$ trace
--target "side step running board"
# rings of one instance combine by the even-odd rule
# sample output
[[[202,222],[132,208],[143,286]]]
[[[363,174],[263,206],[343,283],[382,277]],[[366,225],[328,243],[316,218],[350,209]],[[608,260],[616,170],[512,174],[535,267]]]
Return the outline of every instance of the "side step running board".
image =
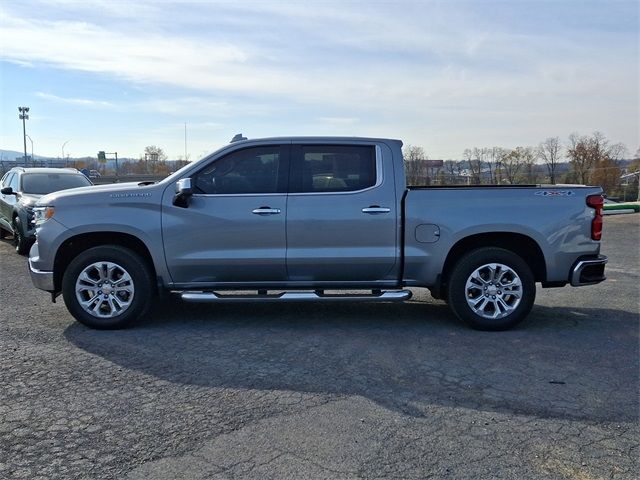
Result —
[[[408,290],[380,291],[375,291],[370,294],[325,294],[322,290],[312,291],[284,292],[273,294],[222,294],[211,291],[186,291],[181,293],[181,297],[184,301],[198,303],[242,302],[268,302],[307,301],[402,301],[411,299],[412,292]]]

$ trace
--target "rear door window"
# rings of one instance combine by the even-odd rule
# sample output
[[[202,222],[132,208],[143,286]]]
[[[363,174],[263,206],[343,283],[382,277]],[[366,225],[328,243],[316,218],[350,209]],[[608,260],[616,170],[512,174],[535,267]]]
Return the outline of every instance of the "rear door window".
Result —
[[[375,150],[374,146],[312,145],[300,145],[294,151],[294,168],[292,174],[291,192],[312,193],[337,192],[349,192],[362,190],[376,185],[376,165]]]

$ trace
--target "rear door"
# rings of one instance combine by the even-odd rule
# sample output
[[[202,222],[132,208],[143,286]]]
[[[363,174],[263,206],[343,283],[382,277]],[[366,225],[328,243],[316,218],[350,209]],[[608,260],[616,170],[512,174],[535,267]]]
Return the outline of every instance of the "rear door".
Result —
[[[286,276],[286,189],[289,171],[288,157],[289,145],[265,145],[237,150],[211,162],[192,175],[193,195],[187,208],[175,207],[171,201],[173,194],[167,189],[163,202],[163,236],[167,265],[174,282],[178,284],[234,284],[244,282],[286,282]]]
[[[360,144],[332,144],[302,143],[292,146],[292,164],[290,188],[287,206],[287,267],[289,280],[293,282],[323,282],[334,284],[364,283],[396,280],[398,275],[397,258],[398,216],[390,149],[364,142]],[[383,162],[383,148],[389,158]]]

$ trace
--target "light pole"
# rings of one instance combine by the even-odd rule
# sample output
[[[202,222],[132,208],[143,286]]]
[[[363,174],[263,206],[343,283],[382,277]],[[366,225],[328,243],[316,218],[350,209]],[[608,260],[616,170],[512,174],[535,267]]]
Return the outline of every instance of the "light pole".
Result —
[[[24,159],[26,165],[27,158],[26,137],[26,126],[25,121],[30,118],[29,117],[28,113],[29,111],[29,107],[18,107],[19,113],[19,119],[22,120],[23,126],[24,153]]]
[[[62,149],[61,147],[62,153],[62,160],[64,161],[65,159],[64,148],[66,144],[70,142],[70,140],[65,141],[62,145]]]
[[[34,167],[35,165],[35,161],[33,153],[33,142],[32,138],[28,135],[25,136],[29,139],[29,140],[31,143],[31,160]]]

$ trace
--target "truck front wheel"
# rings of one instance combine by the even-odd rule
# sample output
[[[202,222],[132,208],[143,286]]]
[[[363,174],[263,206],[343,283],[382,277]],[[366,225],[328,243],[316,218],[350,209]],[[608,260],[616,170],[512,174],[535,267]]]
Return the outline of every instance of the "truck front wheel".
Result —
[[[496,331],[509,329],[522,321],[529,314],[535,299],[535,280],[530,268],[520,256],[506,249],[487,247],[473,250],[462,257],[455,265],[449,278],[448,287],[448,302],[455,315],[475,329]]]
[[[99,329],[109,329],[122,328],[145,313],[150,303],[153,294],[152,281],[149,269],[142,258],[136,253],[126,248],[118,246],[98,246],[84,251],[72,260],[64,274],[62,284],[63,298],[70,313],[81,323],[89,327]]]

